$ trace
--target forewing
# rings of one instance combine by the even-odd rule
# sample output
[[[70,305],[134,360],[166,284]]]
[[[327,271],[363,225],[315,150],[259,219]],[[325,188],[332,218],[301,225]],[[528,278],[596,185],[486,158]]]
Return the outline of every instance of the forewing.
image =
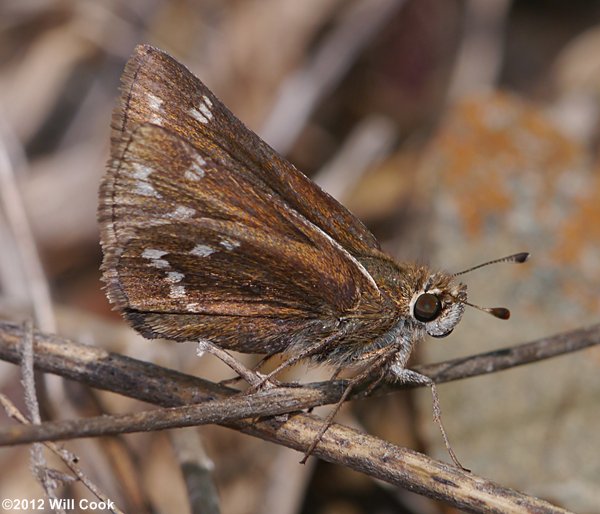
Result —
[[[166,54],[150,46],[142,45],[137,47],[125,70],[123,81],[123,94],[120,108],[113,119],[113,138],[117,143],[116,159],[120,158],[122,144],[127,140],[127,135],[140,124],[150,122],[162,126],[186,139],[196,148],[203,149],[210,146],[219,148],[219,152],[215,152],[215,159],[221,159],[224,154],[231,160],[245,163],[247,172],[253,176],[254,180],[266,184],[267,188],[275,192],[291,207],[334,239],[347,250],[355,255],[367,255],[379,249],[377,240],[356,217],[279,155],[255,134],[244,126],[211,92],[207,87],[181,64]]]
[[[104,254],[103,274],[110,300],[148,337],[165,337],[177,340],[210,339],[241,351],[279,351],[299,337],[312,337],[332,333],[339,317],[355,308],[360,301],[376,302],[379,292],[373,280],[358,261],[323,231],[287,205],[285,200],[252,175],[244,164],[218,146],[209,144],[195,146],[166,127],[145,123],[132,130],[127,139],[119,142],[120,156],[114,157],[101,189],[100,216]]]

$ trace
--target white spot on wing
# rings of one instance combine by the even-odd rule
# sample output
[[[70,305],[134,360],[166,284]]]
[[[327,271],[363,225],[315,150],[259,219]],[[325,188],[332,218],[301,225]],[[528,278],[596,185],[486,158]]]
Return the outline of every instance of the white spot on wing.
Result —
[[[160,195],[148,181],[150,175],[155,171],[151,168],[143,165],[139,163],[133,163],[132,168],[132,176],[136,179],[135,188],[137,193],[143,196],[151,196],[155,197],[160,198]]]
[[[150,264],[152,266],[159,269],[166,269],[170,267],[169,262],[161,258],[169,252],[161,250],[155,249],[145,249],[142,254],[142,257],[151,261]]]
[[[163,100],[158,97],[152,93],[148,92],[145,94],[150,108],[155,111],[161,111],[162,109]]]
[[[136,162],[132,164],[133,171],[132,175],[135,179],[143,181],[147,181],[150,175],[154,171],[153,169]]]
[[[187,180],[197,181],[204,177],[205,173],[204,168],[202,167],[206,165],[206,161],[200,156],[196,156],[192,164],[189,169],[185,171],[184,175]]]
[[[184,279],[184,274],[181,273],[176,271],[172,271],[167,273],[167,277],[166,278],[167,282],[174,284],[179,282]]]
[[[190,115],[201,123],[205,124],[213,119],[213,115],[211,111],[212,101],[204,94],[197,108],[194,107],[189,110]]]
[[[223,239],[220,243],[221,246],[228,250],[232,250],[240,246],[240,244],[238,241]]]
[[[185,171],[184,176],[187,179],[191,181],[199,181],[204,175],[203,171],[201,170],[189,169]]]
[[[162,103],[163,105],[163,100],[152,93],[146,93],[146,96],[150,110],[150,122],[158,125],[162,125],[162,118],[159,113],[163,113]]]
[[[184,286],[182,285],[173,285],[172,287],[171,285],[169,296],[174,299],[183,298],[187,297],[186,296],[186,291]]]
[[[191,108],[188,113],[195,119],[201,123],[204,124],[208,123],[209,119],[199,110],[195,108]]]
[[[216,249],[210,246],[201,244],[197,244],[189,253],[193,255],[195,255],[199,257],[206,257],[217,251]]]
[[[201,103],[199,107],[200,112],[202,113],[207,120],[212,120],[213,116],[212,112],[211,112],[209,107],[204,103]],[[205,99],[208,97],[204,96],[203,98]]]
[[[149,196],[153,197],[160,198],[159,194],[150,183],[141,181],[137,181],[136,184],[136,192],[143,196]]]
[[[169,252],[161,250],[155,249],[145,249],[142,254],[142,257],[148,259],[158,259],[162,257],[168,253]]]
[[[187,206],[179,205],[174,211],[165,215],[166,218],[178,220],[185,220],[190,218],[196,213],[195,209]]]

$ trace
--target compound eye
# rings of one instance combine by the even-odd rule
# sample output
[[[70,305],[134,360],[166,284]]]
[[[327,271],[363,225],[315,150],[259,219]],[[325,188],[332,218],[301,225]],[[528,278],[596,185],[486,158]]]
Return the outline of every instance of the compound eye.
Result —
[[[440,314],[442,310],[442,305],[439,299],[436,295],[429,293],[422,293],[417,299],[414,305],[414,317],[421,322],[428,322],[437,318]]]

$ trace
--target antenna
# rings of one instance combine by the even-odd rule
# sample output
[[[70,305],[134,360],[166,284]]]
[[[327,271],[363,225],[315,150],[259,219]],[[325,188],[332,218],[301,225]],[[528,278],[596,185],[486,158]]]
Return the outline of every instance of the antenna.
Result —
[[[483,263],[454,274],[452,276],[454,277],[465,274],[480,268],[493,264],[506,262],[519,263],[524,263],[529,259],[530,255],[528,252],[522,252]],[[459,302],[487,313],[499,319],[508,320],[510,317],[510,312],[508,309],[501,307],[484,307],[473,304],[465,300],[459,300]]]
[[[454,277],[465,274],[483,267],[493,264],[507,262],[519,263],[523,263],[527,261],[530,256],[530,252],[521,252],[512,255],[497,259],[486,262],[456,273],[452,275]]]
[[[459,300],[460,302],[474,308],[487,313],[497,318],[504,320],[508,320],[510,317],[510,310],[506,308],[500,307],[482,307],[472,303],[465,301]]]

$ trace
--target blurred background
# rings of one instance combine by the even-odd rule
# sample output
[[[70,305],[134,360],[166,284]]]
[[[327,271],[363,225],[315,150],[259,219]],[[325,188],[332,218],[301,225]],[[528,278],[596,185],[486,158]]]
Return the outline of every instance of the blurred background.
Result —
[[[96,220],[97,190],[108,154],[110,118],[123,65],[137,43],[150,43],[169,52],[199,76],[241,120],[365,221],[391,255],[454,271],[518,251],[530,251],[533,259],[523,266],[498,265],[465,275],[471,302],[510,307],[514,316],[506,323],[470,308],[452,336],[440,341],[428,339],[420,345],[413,362],[433,362],[509,346],[597,322],[600,314],[600,2],[531,0],[303,0],[1,0],[0,5],[0,317],[17,321],[34,316],[40,329],[218,381],[232,373],[211,357],[194,358],[195,346],[143,340],[110,309],[99,280],[100,250]],[[593,349],[541,363],[439,387],[445,424],[458,458],[476,473],[581,513],[600,513],[600,404],[600,350]],[[86,473],[126,512],[190,513],[189,501],[178,460],[184,448],[204,449],[214,464],[213,477],[224,513],[452,513],[443,505],[312,458],[306,466],[299,465],[300,454],[217,426],[197,429],[68,442]],[[413,391],[347,404],[337,418],[386,439],[449,461],[438,430],[431,420],[431,393]],[[58,419],[148,409],[147,405],[49,377],[43,412]],[[27,448],[1,448],[0,453],[0,497],[39,498],[44,494],[31,473]],[[19,369],[0,362],[0,391],[23,407]],[[62,491],[65,498],[91,497],[81,484],[71,484]],[[331,370],[299,369],[306,380],[326,378]]]

